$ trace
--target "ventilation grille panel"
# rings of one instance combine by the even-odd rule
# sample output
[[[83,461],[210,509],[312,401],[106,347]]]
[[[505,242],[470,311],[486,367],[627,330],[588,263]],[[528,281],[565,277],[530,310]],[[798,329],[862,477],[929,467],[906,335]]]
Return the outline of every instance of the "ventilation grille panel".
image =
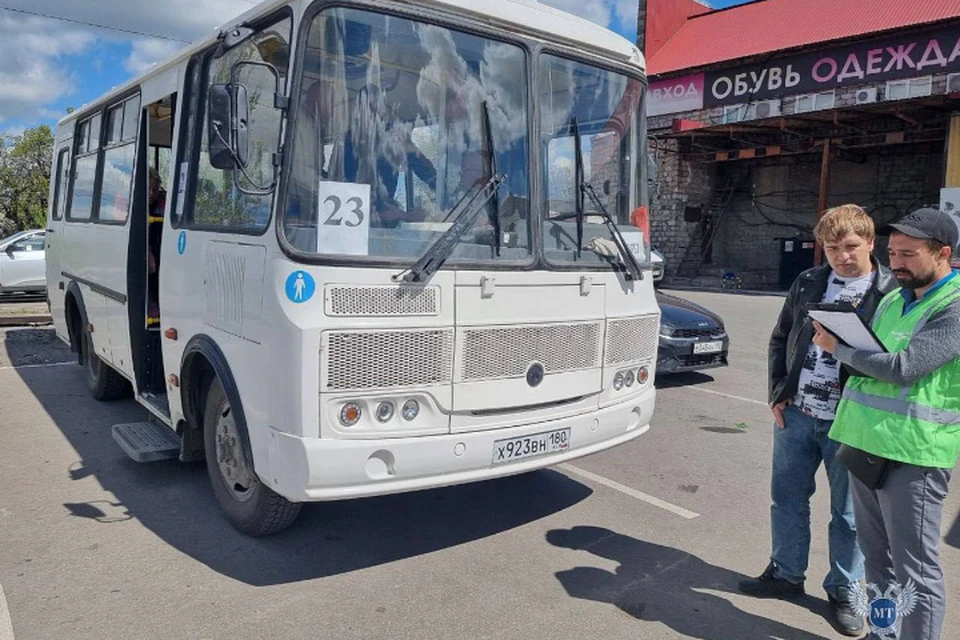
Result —
[[[207,256],[205,267],[205,319],[215,326],[220,326],[226,329],[237,329],[243,326],[245,265],[244,256],[235,254],[209,252]]]
[[[476,329],[469,329],[464,332],[463,355],[461,378],[465,381],[496,378],[523,377],[532,361],[543,365],[546,373],[554,373],[581,370],[599,367],[601,324],[597,322],[558,325],[541,325]]]
[[[336,317],[426,316],[435,316],[440,314],[440,291],[438,287],[332,285],[327,287],[325,299],[326,315]]]
[[[449,384],[451,380],[453,352],[453,329],[435,330],[329,332],[325,334],[327,371],[324,385],[327,390],[345,390],[378,389]]]
[[[606,365],[615,365],[624,363],[647,362],[652,361],[658,343],[659,331],[659,324],[657,316],[647,316],[643,317],[614,320],[608,322],[605,356]]]

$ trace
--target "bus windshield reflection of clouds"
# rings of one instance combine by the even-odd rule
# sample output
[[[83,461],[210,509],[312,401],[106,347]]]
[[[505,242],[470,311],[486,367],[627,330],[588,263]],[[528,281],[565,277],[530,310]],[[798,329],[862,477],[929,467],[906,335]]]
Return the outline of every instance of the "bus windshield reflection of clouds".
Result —
[[[473,186],[490,179],[483,120],[484,103],[489,114],[497,171],[509,177],[497,194],[501,229],[510,241],[501,249],[501,259],[529,260],[526,226],[529,204],[526,75],[523,51],[518,47],[432,25],[419,24],[404,19],[338,8],[321,13],[312,23],[293,139],[293,167],[286,207],[285,232],[293,247],[308,253],[331,253],[317,238],[318,228],[333,226],[336,234],[350,234],[350,225],[370,225],[363,256],[408,260],[419,256],[452,221],[446,218],[454,204]],[[461,238],[453,260],[494,260],[490,214],[493,208],[488,204],[488,215],[481,215],[472,229]],[[369,200],[337,215],[330,208],[331,183],[369,185]]]

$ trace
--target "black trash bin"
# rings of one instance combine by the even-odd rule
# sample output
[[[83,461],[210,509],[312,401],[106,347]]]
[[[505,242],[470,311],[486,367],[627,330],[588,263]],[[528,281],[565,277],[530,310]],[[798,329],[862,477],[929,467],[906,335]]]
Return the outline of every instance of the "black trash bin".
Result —
[[[800,273],[814,265],[814,239],[793,238],[779,238],[780,248],[780,260],[778,285],[781,290],[788,290],[796,278]]]

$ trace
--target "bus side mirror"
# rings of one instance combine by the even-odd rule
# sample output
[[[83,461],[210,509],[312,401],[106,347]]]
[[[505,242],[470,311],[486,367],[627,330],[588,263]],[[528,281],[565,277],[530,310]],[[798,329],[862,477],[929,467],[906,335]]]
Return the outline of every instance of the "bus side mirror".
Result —
[[[210,86],[208,94],[208,148],[211,166],[219,170],[232,171],[246,166],[248,154],[248,137],[249,103],[246,87],[241,84],[215,84]]]

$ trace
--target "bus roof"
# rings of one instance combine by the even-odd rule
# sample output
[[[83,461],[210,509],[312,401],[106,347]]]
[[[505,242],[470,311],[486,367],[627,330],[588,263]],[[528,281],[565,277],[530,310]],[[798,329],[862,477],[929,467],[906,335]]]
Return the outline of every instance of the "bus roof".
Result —
[[[645,71],[645,61],[638,49],[626,39],[594,23],[533,0],[500,0],[493,2],[486,0],[415,0],[421,4],[459,11],[495,21],[506,27],[517,28],[557,42],[584,47]],[[139,85],[152,76],[157,75],[178,64],[214,44],[220,32],[233,26],[269,13],[290,4],[290,0],[266,0],[214,30],[212,34],[187,46],[180,52],[166,61],[156,64],[148,70],[62,118],[58,123],[58,127],[70,121],[83,117],[92,106],[122,95]]]

